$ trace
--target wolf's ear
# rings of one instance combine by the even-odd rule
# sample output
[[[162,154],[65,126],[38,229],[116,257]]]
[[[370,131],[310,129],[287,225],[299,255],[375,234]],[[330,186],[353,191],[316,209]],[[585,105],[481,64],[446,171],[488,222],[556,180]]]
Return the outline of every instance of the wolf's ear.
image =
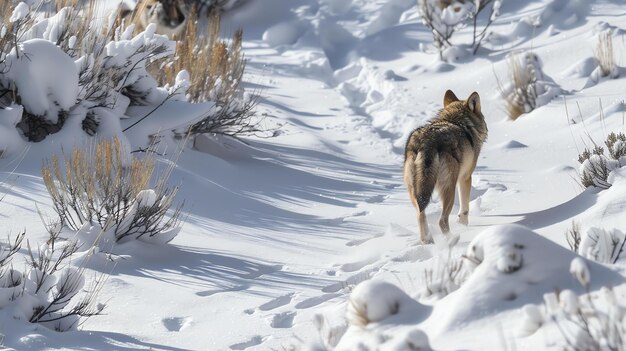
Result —
[[[451,103],[459,100],[456,96],[451,90],[447,90],[444,96],[444,107]]]
[[[470,110],[476,113],[481,113],[481,107],[479,94],[477,92],[473,92],[468,98],[466,101],[466,104]]]

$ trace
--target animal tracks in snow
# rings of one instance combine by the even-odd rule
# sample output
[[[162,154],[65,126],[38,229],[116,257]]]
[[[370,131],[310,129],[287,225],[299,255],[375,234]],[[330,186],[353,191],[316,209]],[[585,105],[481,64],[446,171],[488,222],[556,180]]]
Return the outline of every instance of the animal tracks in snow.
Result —
[[[347,216],[344,216],[335,218],[327,219],[326,222],[330,225],[338,225],[344,222],[348,219],[352,218],[365,216],[370,214],[370,212],[368,211],[359,211]]]
[[[366,266],[375,262],[378,260],[378,257],[373,256],[359,261],[342,264],[340,267],[341,271],[346,272],[354,272],[359,270]]]
[[[231,345],[230,344],[230,349],[233,350],[244,350],[251,347],[259,345],[264,342],[264,338],[259,335],[252,336],[249,340]]]
[[[344,280],[336,282],[323,288],[321,292],[328,293],[336,293],[349,286],[353,286],[371,278],[372,275],[380,269],[376,268],[370,268],[372,269],[367,269],[353,275]]]
[[[258,309],[262,311],[269,311],[288,304],[290,303],[295,293],[291,293],[281,296],[280,296],[265,303],[259,306]]]
[[[314,307],[337,297],[342,296],[342,294],[338,293],[329,293],[323,295],[311,297],[301,301],[297,303],[294,307],[297,309],[305,309],[309,308]]]
[[[274,315],[270,317],[270,326],[273,328],[292,328],[294,319],[297,313],[294,311],[285,311],[287,312],[282,312]]]
[[[163,325],[168,331],[173,332],[178,332],[188,327],[193,324],[193,319],[189,317],[168,317],[161,320]]]
[[[383,233],[379,233],[367,238],[352,240],[347,242],[346,245],[351,247],[354,246],[358,246],[370,240],[378,238],[383,236],[384,235]]]

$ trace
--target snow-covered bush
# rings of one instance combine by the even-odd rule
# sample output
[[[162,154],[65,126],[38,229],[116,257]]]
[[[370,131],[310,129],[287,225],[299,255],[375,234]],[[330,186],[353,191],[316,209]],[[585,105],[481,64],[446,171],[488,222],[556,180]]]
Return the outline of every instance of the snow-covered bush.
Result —
[[[219,38],[220,28],[220,12],[213,12],[210,17],[206,34],[198,33],[198,20],[196,11],[192,11],[185,30],[187,34],[177,44],[178,55],[174,61],[158,61],[152,65],[150,71],[162,85],[176,81],[178,76],[179,72],[186,72],[187,76],[186,89],[187,98],[194,103],[209,101],[216,102],[217,110],[209,113],[188,129],[193,134],[212,133],[223,134],[232,136],[257,134],[262,132],[260,126],[252,119],[257,102],[257,95],[245,94],[241,84],[245,67],[245,59],[241,49],[243,34],[242,30],[237,30],[229,44]]]
[[[348,303],[346,318],[349,326],[334,350],[354,350],[358,349],[367,350],[431,350],[428,337],[420,328],[412,328],[408,331],[398,332],[391,330],[386,333],[382,333],[376,328],[386,321],[390,321],[399,316],[411,316],[412,320],[417,323],[427,317],[430,312],[430,307],[421,304],[394,285],[387,282],[376,280],[369,280],[360,284],[352,291]]]
[[[584,232],[578,222],[572,221],[572,227],[566,231],[566,239],[571,250],[586,258],[602,263],[609,264],[616,263],[619,259],[623,251],[626,244],[626,235],[618,229],[609,230],[593,227],[589,228]]]
[[[90,226],[96,225],[108,234],[117,242],[132,239],[146,241],[169,242],[177,235],[180,229],[179,222],[182,206],[178,206],[169,219],[165,217],[179,188],[167,186],[167,180],[174,164],[161,173],[151,188],[151,182],[155,168],[154,149],[148,150],[142,158],[133,156],[123,147],[118,139],[100,141],[87,151],[76,147],[69,156],[65,156],[62,164],[56,155],[42,167],[42,174],[44,183],[52,198],[54,208],[59,217],[61,224],[79,232],[85,225]]]
[[[506,85],[499,84],[500,95],[504,98],[507,115],[514,120],[520,116],[548,103],[555,97],[561,94],[561,90],[551,78],[542,71],[542,65],[539,57],[534,53],[530,52],[528,53],[511,55],[508,59],[509,77]]]
[[[618,133],[611,132],[605,140],[606,152],[604,147],[596,145],[591,151],[586,147],[578,157],[580,165],[579,171],[582,185],[586,188],[593,186],[603,189],[608,189],[611,185],[610,172],[626,165],[626,135],[620,132]]]
[[[4,35],[0,49],[3,54],[0,60],[0,106],[22,105],[25,110],[17,126],[29,141],[41,141],[48,135],[58,132],[69,118],[81,120],[83,126],[93,128],[85,131],[91,134],[98,132],[99,120],[107,119],[107,129],[120,132],[119,120],[111,120],[110,113],[103,112],[100,108],[114,111],[116,115],[122,116],[130,104],[157,104],[167,97],[167,91],[159,88],[155,80],[146,72],[145,67],[148,61],[173,55],[175,47],[165,36],[154,35],[154,28],[148,28],[145,32],[132,38],[130,30],[122,31],[114,29],[115,21],[100,25],[90,17],[89,9],[79,5],[75,7],[65,7],[51,17],[43,18],[33,11],[28,11],[28,6],[21,3],[14,10],[14,21],[4,22],[2,31]],[[55,69],[50,69],[50,62],[55,62]],[[96,6],[94,1],[88,6]]]
[[[51,235],[47,243],[34,250],[28,245],[28,251],[27,262],[29,267],[23,272],[13,269],[11,262],[14,254],[21,250],[24,234],[20,234],[13,241],[6,244],[0,243],[0,308],[10,308],[14,318],[40,324],[57,331],[65,331],[75,329],[82,319],[97,315],[103,311],[104,305],[98,303],[96,297],[104,280],[97,277],[90,288],[85,290],[86,281],[83,268],[70,265],[70,258],[79,250],[76,242],[68,241],[59,243],[58,232]]]
[[[237,32],[230,46],[219,39],[219,20],[211,20],[212,35],[200,36],[194,31],[185,36],[187,43],[181,43],[176,57],[176,43],[161,35],[156,34],[154,25],[148,25],[144,32],[134,35],[134,26],[126,26],[113,14],[106,20],[95,16],[96,0],[80,1],[65,0],[56,2],[56,13],[51,4],[47,4],[48,17],[43,15],[37,1],[15,5],[12,1],[0,3],[2,11],[0,30],[0,108],[24,107],[22,115],[15,124],[23,136],[30,141],[41,141],[49,135],[59,132],[71,120],[73,126],[79,126],[89,135],[102,134],[119,136],[145,118],[129,112],[129,107],[140,105],[161,107],[168,99],[187,100],[186,89],[191,103],[209,101],[214,102],[219,108],[206,107],[205,117],[188,121],[186,130],[196,134],[210,132],[232,135],[252,134],[260,130],[252,120],[256,99],[245,94],[240,84],[245,66],[241,46],[241,32]],[[135,119],[123,130],[120,120],[129,116]],[[147,70],[148,65],[158,61],[157,69]],[[55,62],[55,69],[49,69],[49,62]],[[195,30],[196,21],[189,25]],[[157,134],[158,130],[144,132]]]
[[[624,233],[616,229],[608,230],[592,227],[582,236],[578,253],[587,258],[603,263],[616,263],[618,260],[623,250],[626,243],[626,237]]]
[[[423,24],[432,32],[434,44],[440,55],[440,59],[444,59],[444,50],[453,46],[451,39],[454,33],[466,26],[473,25],[473,39],[471,45],[472,54],[476,53],[487,33],[488,28],[499,14],[501,4],[501,0],[479,0],[475,1],[453,0],[418,0],[418,7]],[[478,23],[478,15],[489,6],[490,14],[487,23],[481,27]]]
[[[576,258],[571,262],[570,273],[587,289],[587,293],[579,296],[573,291],[568,289],[544,295],[544,305],[539,307],[535,305],[527,305],[522,309],[523,315],[519,331],[519,336],[526,336],[534,334],[540,329],[549,326],[554,326],[562,338],[560,345],[562,349],[574,351],[605,350],[626,350],[626,340],[624,336],[626,332],[626,306],[613,289],[604,287],[597,293],[591,293],[588,289],[590,281],[589,269],[582,258]]]

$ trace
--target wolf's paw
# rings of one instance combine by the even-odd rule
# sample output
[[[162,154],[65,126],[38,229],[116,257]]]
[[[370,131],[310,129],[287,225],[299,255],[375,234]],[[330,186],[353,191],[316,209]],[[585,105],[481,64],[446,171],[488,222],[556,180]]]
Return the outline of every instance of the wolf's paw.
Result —
[[[425,238],[421,238],[420,243],[423,245],[434,244],[434,242],[433,237],[429,235]]]
[[[463,225],[467,226],[468,224],[468,214],[459,214],[458,217],[457,222]]]

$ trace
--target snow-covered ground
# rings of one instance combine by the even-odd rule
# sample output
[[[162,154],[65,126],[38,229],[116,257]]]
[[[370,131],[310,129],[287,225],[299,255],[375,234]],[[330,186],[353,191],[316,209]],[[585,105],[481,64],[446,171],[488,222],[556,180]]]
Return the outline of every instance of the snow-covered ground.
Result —
[[[320,343],[351,351],[362,347],[408,350],[427,339],[434,350],[533,350],[566,346],[553,325],[532,334],[533,303],[545,315],[544,295],[565,289],[579,295],[587,292],[574,274],[586,266],[590,275],[589,292],[611,286],[620,295],[625,288],[624,256],[615,264],[604,264],[585,259],[570,266],[576,255],[568,247],[565,234],[575,219],[584,234],[592,228],[621,231],[616,238],[626,231],[626,167],[614,170],[608,191],[580,186],[578,155],[586,146],[603,145],[608,132],[625,132],[626,66],[626,13],[621,0],[565,0],[503,1],[497,21],[488,29],[495,33],[476,54],[442,62],[432,45],[432,36],[420,20],[415,0],[251,0],[223,15],[224,32],[243,26],[245,54],[248,60],[245,87],[261,91],[258,113],[269,127],[281,126],[279,135],[269,139],[247,138],[243,141],[204,135],[183,150],[169,182],[181,186],[176,199],[185,201],[182,231],[167,245],[119,244],[115,262],[91,262],[88,271],[109,273],[98,299],[107,304],[104,314],[90,318],[79,330],[60,333],[15,318],[8,308],[0,309],[0,345],[17,350],[67,349],[124,350],[274,350],[308,348]],[[464,99],[477,90],[490,133],[473,176],[469,226],[451,223],[452,235],[444,238],[435,224],[442,208],[436,196],[428,208],[428,219],[435,234],[435,245],[420,244],[416,216],[402,179],[403,148],[409,133],[435,115],[448,88]],[[2,133],[10,155],[0,160],[4,198],[0,202],[3,236],[24,230],[31,244],[44,242],[48,237],[37,211],[54,215],[41,175],[41,163],[73,135],[61,132],[35,144],[13,139],[14,133]],[[507,54],[532,51],[540,58],[543,74],[562,94],[515,121],[508,120],[498,84],[508,80]],[[600,32],[612,28],[619,78],[598,78],[592,54]],[[437,272],[465,253],[465,279],[448,287],[451,294],[427,294],[426,270]],[[177,114],[193,120],[195,111],[180,101],[156,113],[151,123],[169,129],[180,126],[166,117]],[[127,135],[132,146],[144,146],[144,131],[139,128]],[[472,35],[468,26],[453,37],[462,42]],[[54,71],[43,71],[52,86],[58,81]],[[364,305],[369,323],[358,321]],[[0,110],[1,117],[9,119],[12,111]],[[9,128],[12,122],[4,120],[0,127]],[[25,247],[17,256],[26,257]],[[447,244],[459,235],[458,243]]]

